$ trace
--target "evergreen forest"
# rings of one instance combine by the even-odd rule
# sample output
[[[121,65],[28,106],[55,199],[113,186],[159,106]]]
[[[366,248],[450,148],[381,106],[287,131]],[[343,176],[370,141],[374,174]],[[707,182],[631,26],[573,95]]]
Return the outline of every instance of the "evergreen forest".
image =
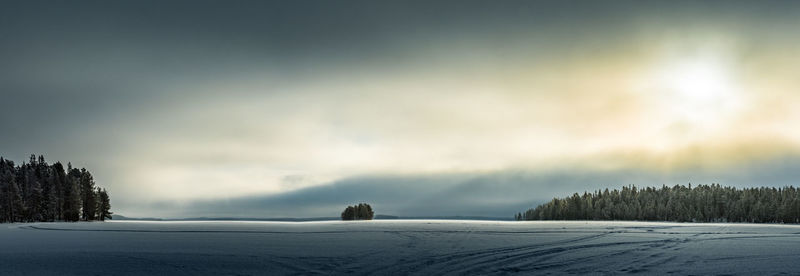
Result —
[[[515,215],[516,220],[625,220],[648,221],[705,222],[795,223],[800,222],[800,189],[790,186],[781,188],[767,187],[747,188],[723,187],[718,184],[689,186],[680,185],[670,186],[638,188],[632,185],[612,190],[578,193],[566,198],[555,198],[548,202]]]
[[[42,156],[31,155],[29,162],[17,165],[12,161],[0,157],[0,222],[42,222],[65,221],[87,221],[111,219],[111,213],[110,199],[107,191],[96,186],[93,176],[88,170],[73,168],[70,162],[65,169],[60,161],[49,165]]]

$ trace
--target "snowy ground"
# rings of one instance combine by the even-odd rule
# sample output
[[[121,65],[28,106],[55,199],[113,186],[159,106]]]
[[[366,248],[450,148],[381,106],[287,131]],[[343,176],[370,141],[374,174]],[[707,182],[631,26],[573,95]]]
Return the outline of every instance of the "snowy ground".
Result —
[[[714,224],[615,222],[524,222],[446,221],[423,220],[419,221],[388,220],[349,222],[150,222],[116,221],[101,223],[44,223],[0,225],[0,275],[27,274],[91,275],[100,274],[164,274],[187,275],[210,274],[254,274],[263,275],[286,274],[408,274],[428,275],[451,274],[511,274],[517,272],[529,274],[641,273],[717,275],[738,274],[800,274],[800,225]]]

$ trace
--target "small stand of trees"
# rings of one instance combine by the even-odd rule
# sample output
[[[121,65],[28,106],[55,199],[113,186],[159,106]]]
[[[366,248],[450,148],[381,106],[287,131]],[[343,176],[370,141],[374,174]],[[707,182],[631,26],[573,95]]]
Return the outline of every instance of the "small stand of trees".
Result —
[[[341,214],[342,220],[372,220],[374,216],[374,213],[370,205],[365,203],[361,203],[353,206],[348,206]]]
[[[42,156],[31,155],[29,162],[16,166],[13,161],[7,160],[0,157],[0,222],[18,222],[87,221],[111,219],[111,210],[110,199],[106,190],[95,186],[94,179],[90,172],[85,169],[72,168],[70,163],[65,170],[61,163],[48,164]]]
[[[664,185],[660,188],[649,187],[641,189],[634,186],[622,187],[622,190],[605,190],[592,193],[574,194],[570,197],[562,198],[555,198],[549,202],[515,215],[516,220],[629,220],[652,221],[705,222],[799,223],[800,221],[800,190],[791,186],[782,188],[766,187],[737,189],[732,187],[723,187],[718,184],[706,185],[699,185],[693,188],[690,183],[689,186],[678,185],[670,187]]]

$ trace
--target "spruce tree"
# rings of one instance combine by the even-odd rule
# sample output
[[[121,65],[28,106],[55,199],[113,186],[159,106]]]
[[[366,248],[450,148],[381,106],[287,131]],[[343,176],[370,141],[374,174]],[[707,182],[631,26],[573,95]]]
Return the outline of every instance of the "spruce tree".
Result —
[[[82,207],[81,212],[81,217],[83,220],[90,221],[94,220],[95,218],[97,207],[97,202],[95,194],[95,185],[93,177],[87,170],[83,169],[81,170],[80,185],[80,194]]]
[[[69,173],[67,175],[65,189],[66,189],[64,199],[64,221],[76,221],[80,220],[81,212],[81,199],[79,191],[79,187],[81,175],[80,169],[72,168],[71,164],[68,164]]]
[[[102,221],[106,219],[112,219],[111,215],[114,213],[110,211],[111,206],[110,203],[110,199],[108,195],[106,190],[98,188],[97,192],[99,200],[98,201],[99,204],[98,209],[98,219]]]

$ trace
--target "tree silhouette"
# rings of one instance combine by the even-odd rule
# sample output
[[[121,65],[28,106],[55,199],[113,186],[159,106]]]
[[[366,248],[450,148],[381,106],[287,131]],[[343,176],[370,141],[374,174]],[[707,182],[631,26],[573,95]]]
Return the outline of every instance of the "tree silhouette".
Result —
[[[72,168],[70,163],[66,171],[59,161],[50,166],[42,156],[31,155],[28,163],[17,166],[11,161],[0,157],[0,222],[66,221],[90,220],[111,218],[111,211],[110,200],[107,193],[104,189],[95,188],[95,182],[88,170]]]
[[[370,205],[365,203],[360,203],[357,205],[351,206],[347,206],[341,214],[342,220],[372,220],[374,216],[374,213]]]
[[[111,205],[110,204],[110,200],[108,195],[105,189],[97,188],[97,194],[99,199],[98,202],[99,204],[97,213],[98,215],[97,219],[104,221],[107,217],[107,219],[111,219],[111,214],[114,214],[110,210]]]
[[[605,190],[592,193],[585,192],[581,195],[577,194],[561,199],[557,198],[515,216],[517,220],[620,220],[702,222],[735,222],[796,223],[800,222],[800,190],[791,186],[782,188],[766,187],[737,189],[732,187],[723,187],[718,184],[692,186],[678,185],[671,187],[665,185],[659,188],[649,187],[640,189],[632,185],[623,187],[619,190]]]

